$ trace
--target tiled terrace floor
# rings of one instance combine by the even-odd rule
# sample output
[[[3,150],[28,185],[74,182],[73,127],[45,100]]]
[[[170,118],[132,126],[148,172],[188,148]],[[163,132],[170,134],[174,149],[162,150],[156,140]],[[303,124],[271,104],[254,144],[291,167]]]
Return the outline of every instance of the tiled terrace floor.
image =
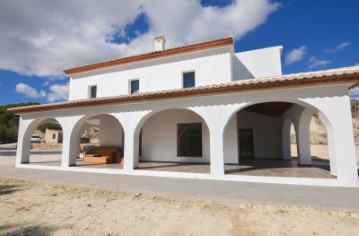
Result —
[[[329,162],[328,160],[323,160],[319,158],[313,157],[313,166],[299,166],[296,157],[291,160],[269,159],[250,159],[244,160],[239,164],[225,164],[225,173],[231,175],[269,176],[286,177],[298,177],[321,178],[335,178],[330,175]],[[194,173],[210,173],[210,165],[207,163],[186,163],[164,162],[140,162],[138,169],[142,170],[157,171],[183,172]],[[37,158],[33,158],[30,164],[53,166],[61,166],[61,155],[52,155],[48,158],[44,155],[42,155]],[[96,164],[83,162],[81,158],[76,161],[76,167],[87,168],[112,169],[123,169],[123,165],[119,164]]]
[[[290,177],[298,177],[321,178],[335,178],[330,175],[329,161],[322,161],[319,159],[313,158],[313,166],[298,166],[298,163],[296,159],[289,160],[267,159],[252,159],[241,161],[241,164],[225,164],[225,174],[236,175],[265,176]],[[139,169],[145,170],[162,171],[186,172],[197,173],[209,173],[210,169],[210,164],[188,163],[157,162],[141,162],[139,165]]]

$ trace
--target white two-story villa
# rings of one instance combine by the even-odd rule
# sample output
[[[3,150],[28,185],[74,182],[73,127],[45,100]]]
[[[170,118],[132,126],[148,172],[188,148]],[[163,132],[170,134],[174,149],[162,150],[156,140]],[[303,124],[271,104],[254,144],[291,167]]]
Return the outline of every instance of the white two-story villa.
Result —
[[[234,52],[233,38],[229,37],[175,48],[165,49],[165,37],[159,35],[155,40],[155,51],[148,53],[72,68],[64,71],[70,78],[69,101],[10,109],[20,116],[20,123],[16,167],[116,173],[121,174],[176,177],[293,184],[339,186],[359,186],[348,90],[359,82],[359,67],[353,67],[305,73],[282,75],[281,64],[281,46],[267,48],[244,52]],[[41,123],[56,120],[63,128],[63,146],[61,166],[46,166],[30,162],[30,139],[33,132]],[[80,146],[81,132],[93,124],[100,128],[99,145],[117,147],[123,151],[123,160],[120,168],[109,168],[79,167],[81,161]],[[315,170],[310,151],[310,122],[313,115],[317,116],[326,128],[328,137],[329,161],[326,169],[328,177],[313,174],[310,170]],[[309,175],[299,176],[283,172],[277,176],[267,163],[277,163],[277,168],[292,166],[299,173],[303,167]],[[298,158],[292,158],[290,143],[290,131],[292,124],[295,129]],[[266,170],[268,174],[259,175],[250,172],[250,168]],[[150,166],[160,166],[164,163],[162,170],[151,171]],[[173,171],[165,171],[172,165],[177,167]],[[180,167],[188,168],[188,172],[180,172]],[[141,163],[147,163],[146,168],[141,168]],[[257,163],[254,167],[247,163]],[[205,171],[195,171],[201,167]]]

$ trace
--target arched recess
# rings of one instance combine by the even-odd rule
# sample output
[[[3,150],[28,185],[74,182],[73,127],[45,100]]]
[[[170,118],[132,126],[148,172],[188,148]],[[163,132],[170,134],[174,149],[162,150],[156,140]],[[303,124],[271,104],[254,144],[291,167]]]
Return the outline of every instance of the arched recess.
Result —
[[[109,147],[116,147],[123,157],[124,141],[124,134],[123,127],[119,120],[114,116],[110,114],[90,114],[92,115],[87,115],[79,119],[74,126],[71,133],[70,138],[69,162],[70,166],[90,166],[106,164],[106,163],[97,162],[91,161],[84,161],[83,157],[83,153],[84,149],[89,153],[94,150],[95,147],[107,147],[105,149]],[[82,136],[84,131],[91,128],[95,128],[99,133],[97,139],[95,138],[90,139],[90,143],[85,144],[81,145]],[[117,159],[114,156],[108,164],[118,164],[116,165],[112,165],[113,168],[123,168],[123,164]],[[109,166],[104,166],[105,168],[109,168]],[[101,157],[102,153],[98,153]]]
[[[308,144],[307,148],[301,149],[303,155],[309,155],[310,159],[309,129],[310,119],[307,123],[307,117],[309,113],[311,118],[312,114],[316,114],[320,118],[327,129],[329,138],[332,133],[330,133],[331,125],[325,115],[317,108],[305,102],[298,100],[266,100],[260,101],[252,102],[235,110],[232,114],[226,125],[224,136],[224,140],[230,140],[228,132],[234,129],[226,127],[231,125],[236,128],[237,134],[231,134],[237,141],[237,147],[232,146],[232,150],[238,149],[238,164],[241,165],[241,160],[245,160],[246,168],[238,168],[225,166],[225,173],[231,173],[242,172],[253,170],[255,171],[246,173],[252,175],[263,175],[264,171],[260,172],[254,166],[248,167],[248,166],[257,164],[259,159],[266,160],[257,165],[262,169],[266,168],[264,162],[270,163],[269,159],[291,159],[290,144],[290,127],[292,122],[296,128],[296,136],[300,137],[301,145]],[[233,157],[229,157],[225,150],[225,164],[235,163]],[[278,167],[282,166],[284,162],[278,162]],[[306,127],[309,132],[304,132]],[[307,151],[304,154],[303,150]],[[244,157],[248,157],[246,160]]]
[[[135,132],[135,138],[138,138],[139,147],[137,152],[139,157],[134,165],[142,169],[168,171],[193,172],[209,173],[210,152],[209,154],[209,129],[203,118],[193,110],[184,108],[172,108],[153,111],[143,117],[137,126]],[[198,142],[200,142],[201,147],[199,147]]]
[[[24,164],[26,163],[42,165],[57,166],[61,166],[62,146],[62,139],[63,135],[62,130],[54,131],[52,132],[49,130],[44,129],[44,133],[38,130],[39,127],[46,124],[57,124],[62,127],[60,121],[54,118],[50,117],[41,117],[33,120],[26,128],[22,136],[19,135],[23,142],[19,142],[20,148],[18,146],[18,151],[17,158],[20,158],[20,163]],[[34,133],[39,134],[40,139],[39,141],[35,140],[38,138],[33,139],[33,143],[31,140]],[[36,147],[41,150],[34,150],[30,151],[31,148],[35,149]]]

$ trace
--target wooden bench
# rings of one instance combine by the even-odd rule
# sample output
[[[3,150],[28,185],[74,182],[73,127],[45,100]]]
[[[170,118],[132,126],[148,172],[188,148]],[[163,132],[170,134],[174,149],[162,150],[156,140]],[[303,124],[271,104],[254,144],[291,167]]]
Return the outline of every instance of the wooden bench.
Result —
[[[96,147],[86,152],[85,150],[83,153],[83,160],[84,162],[95,163],[103,164],[118,163],[122,163],[123,161],[123,153],[120,147],[112,146],[99,146],[101,147]]]

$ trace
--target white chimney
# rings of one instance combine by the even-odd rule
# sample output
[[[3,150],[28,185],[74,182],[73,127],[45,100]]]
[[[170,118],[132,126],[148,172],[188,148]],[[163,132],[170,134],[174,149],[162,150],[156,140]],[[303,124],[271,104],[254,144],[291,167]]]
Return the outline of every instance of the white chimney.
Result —
[[[155,37],[155,51],[161,51],[165,50],[165,46],[166,40],[164,35],[159,35]]]

